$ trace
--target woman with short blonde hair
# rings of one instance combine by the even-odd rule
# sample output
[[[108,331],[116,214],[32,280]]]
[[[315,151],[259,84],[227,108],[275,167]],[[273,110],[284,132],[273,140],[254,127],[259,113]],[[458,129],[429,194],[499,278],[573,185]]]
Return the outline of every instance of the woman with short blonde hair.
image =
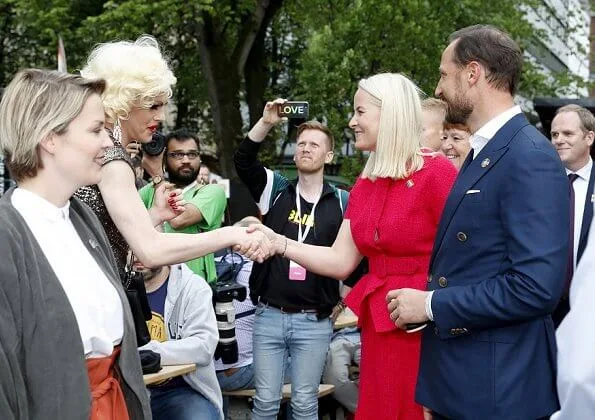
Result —
[[[403,288],[425,289],[430,257],[435,236],[446,199],[456,176],[456,169],[442,156],[420,152],[421,110],[418,88],[406,77],[400,74],[380,74],[360,81],[354,97],[354,113],[349,125],[355,135],[355,148],[371,152],[362,174],[353,187],[342,225],[332,248],[304,244],[276,234],[262,224],[249,228],[264,231],[273,242],[275,251],[299,265],[320,275],[344,280],[353,271],[364,256],[368,258],[370,272],[362,277],[345,299],[345,303],[358,315],[363,349],[361,363],[359,396],[356,418],[383,420],[421,420],[423,416],[422,407],[415,403],[414,393],[419,363],[421,335],[396,328],[387,307],[386,296],[392,289]]]
[[[120,420],[146,418],[150,416],[149,404],[141,373],[133,323],[126,298],[106,236],[97,218],[80,200],[71,197],[80,186],[99,182],[102,160],[111,143],[104,129],[104,112],[100,97],[106,82],[51,71],[28,69],[18,73],[5,91],[0,106],[0,147],[6,163],[17,182],[17,187],[10,190],[0,199],[0,252],[4,260],[0,267],[0,355],[0,412],[4,418],[40,419],[93,419]]]
[[[81,78],[74,78],[70,75],[46,72],[34,69],[30,69],[17,74],[3,95],[7,98],[2,104],[0,112],[3,116],[0,126],[0,145],[6,157],[6,163],[13,178],[17,181],[36,176],[38,171],[42,166],[39,155],[39,145],[42,139],[52,133],[63,134],[69,124],[80,112],[88,97],[94,94],[101,94],[105,89],[105,82],[101,80],[85,80]]]

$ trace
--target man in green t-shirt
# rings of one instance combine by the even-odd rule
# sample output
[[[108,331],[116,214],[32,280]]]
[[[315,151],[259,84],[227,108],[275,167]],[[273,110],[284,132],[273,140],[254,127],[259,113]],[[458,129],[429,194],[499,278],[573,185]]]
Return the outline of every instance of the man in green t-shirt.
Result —
[[[168,181],[184,191],[183,196],[186,203],[184,212],[168,222],[164,223],[164,232],[191,233],[196,233],[214,230],[220,227],[227,202],[224,191],[220,186],[196,182],[201,161],[199,141],[197,136],[184,129],[180,129],[167,135],[165,141],[164,168],[168,175]],[[216,281],[216,272],[213,254],[209,254],[203,257],[186,262],[192,271],[212,283]],[[151,174],[153,180],[139,191],[141,197],[146,208],[150,208],[153,202],[155,186],[164,181],[164,177],[163,173]]]

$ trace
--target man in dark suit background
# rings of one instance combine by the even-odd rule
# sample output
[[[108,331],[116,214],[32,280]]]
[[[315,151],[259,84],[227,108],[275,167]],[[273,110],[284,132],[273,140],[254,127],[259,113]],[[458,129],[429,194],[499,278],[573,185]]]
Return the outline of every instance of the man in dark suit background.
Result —
[[[574,199],[571,203],[571,217],[573,230],[570,236],[572,247],[569,247],[567,272],[565,278],[565,289],[562,297],[552,316],[555,326],[559,325],[569,311],[568,291],[573,272],[581,258],[585,248],[589,231],[593,217],[593,204],[595,200],[594,189],[595,173],[592,169],[593,163],[590,154],[590,150],[595,138],[595,118],[589,110],[578,105],[570,104],[558,109],[552,121],[551,130],[551,139],[564,165],[571,184]]]
[[[467,123],[473,134],[470,141],[473,148],[462,168],[445,206],[434,245],[428,280],[428,292],[406,289],[393,290],[387,296],[388,308],[398,327],[406,328],[407,324],[431,321],[423,333],[420,368],[415,400],[425,407],[427,419],[536,419],[548,416],[559,408],[556,392],[556,348],[553,322],[550,316],[562,293],[569,240],[569,186],[563,167],[551,143],[528,122],[513,99],[520,77],[522,54],[516,43],[506,34],[491,26],[476,25],[453,33],[442,56],[436,95],[448,103],[446,120],[453,123]]]

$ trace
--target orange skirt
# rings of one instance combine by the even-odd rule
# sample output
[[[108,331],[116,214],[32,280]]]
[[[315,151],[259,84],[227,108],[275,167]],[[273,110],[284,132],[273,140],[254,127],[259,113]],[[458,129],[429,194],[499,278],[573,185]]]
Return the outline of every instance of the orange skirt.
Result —
[[[110,356],[99,358],[88,358],[86,362],[92,398],[91,414],[90,420],[129,420],[129,415],[125,400],[116,369],[116,363],[120,352],[120,348],[116,347]]]

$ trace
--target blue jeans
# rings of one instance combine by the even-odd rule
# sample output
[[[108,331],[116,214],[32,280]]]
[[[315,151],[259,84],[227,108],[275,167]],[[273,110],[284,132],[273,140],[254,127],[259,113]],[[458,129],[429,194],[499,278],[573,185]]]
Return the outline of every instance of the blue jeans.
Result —
[[[254,388],[254,374],[253,365],[251,364],[239,368],[232,374],[228,376],[222,371],[217,371],[217,378],[222,392],[223,391],[233,391]]]
[[[319,321],[314,313],[286,314],[275,308],[262,305],[257,306],[255,317],[253,341],[254,377],[256,392],[254,401],[253,420],[275,420],[280,406],[285,367],[289,356],[291,357],[290,372],[292,383],[291,409],[293,420],[318,420],[318,391],[332,332],[332,325],[329,317]]]
[[[188,385],[184,386],[166,389],[152,388],[150,391],[151,397],[150,401],[152,414],[154,420],[220,420],[219,411],[215,405],[198,392]]]
[[[254,378],[253,363],[239,368],[236,372],[228,376],[225,375],[224,371],[217,371],[217,378],[222,391],[233,391],[254,388]],[[223,396],[223,406],[224,418],[228,419],[229,403],[229,396]]]

